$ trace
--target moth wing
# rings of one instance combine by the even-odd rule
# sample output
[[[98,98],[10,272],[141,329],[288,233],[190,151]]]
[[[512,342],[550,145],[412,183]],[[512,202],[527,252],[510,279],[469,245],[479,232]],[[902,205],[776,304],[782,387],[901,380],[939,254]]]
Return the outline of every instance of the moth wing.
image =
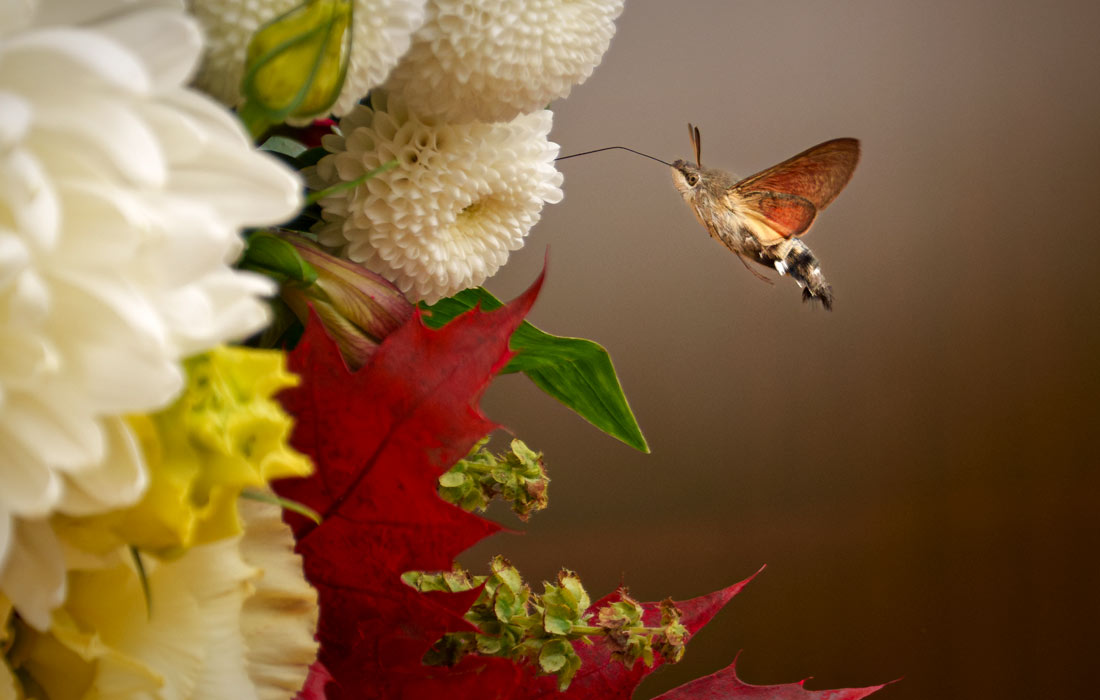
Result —
[[[777,192],[757,191],[743,194],[739,197],[743,211],[748,215],[749,223],[760,242],[766,245],[794,236],[798,236],[808,230],[816,217],[818,209],[811,201],[799,195]]]
[[[858,140],[853,138],[839,138],[821,143],[757,174],[748,177],[734,185],[732,189],[743,196],[753,192],[762,192],[793,195],[806,199],[818,210],[824,209],[836,198],[851,178],[860,156],[860,145]]]

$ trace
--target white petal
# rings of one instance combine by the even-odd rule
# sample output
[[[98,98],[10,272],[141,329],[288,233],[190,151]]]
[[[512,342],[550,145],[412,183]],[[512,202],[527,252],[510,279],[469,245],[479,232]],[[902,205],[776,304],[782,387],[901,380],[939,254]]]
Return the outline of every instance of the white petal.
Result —
[[[292,697],[303,684],[316,657],[317,649],[314,633],[318,619],[317,592],[305,581],[301,559],[294,551],[294,539],[288,527],[282,521],[280,508],[271,504],[242,499],[239,509],[246,526],[241,544],[241,556],[247,563],[262,569],[262,577],[254,583],[256,591],[245,602],[242,614],[242,630],[247,650],[248,672],[263,700]]]
[[[50,131],[50,138],[56,143],[69,144],[73,151],[90,150],[89,156],[102,160],[134,186],[156,188],[163,187],[167,174],[162,153],[155,134],[139,115],[111,95],[79,94],[65,95],[65,109],[40,109],[36,115],[40,128]],[[71,110],[81,115],[81,119],[73,119]]]
[[[83,80],[87,87],[144,93],[150,89],[149,73],[133,54],[104,36],[68,28],[52,28],[11,37],[5,51],[6,59],[35,69],[15,72],[7,71],[4,76],[4,86],[19,92],[43,93],[49,88],[56,89],[75,79]]]
[[[295,173],[270,157],[261,154],[237,151],[222,154],[217,161],[206,164],[202,170],[180,169],[171,182],[171,187],[185,196],[214,206],[222,216],[261,225],[282,223],[296,215],[301,206],[301,181]],[[272,194],[278,192],[282,197],[274,202]]]
[[[24,520],[15,523],[8,559],[0,572],[0,587],[24,620],[32,626],[40,630],[44,630],[49,626],[50,612],[64,601],[66,588],[65,566],[60,546],[47,520]]]
[[[175,87],[188,81],[196,68],[202,47],[202,36],[196,23],[178,12],[168,9],[151,9],[144,11],[129,13],[102,23],[97,27],[103,34],[112,38],[137,55],[150,74],[156,89]]]
[[[172,593],[157,596],[168,606],[185,598],[178,589],[186,585],[188,596],[198,604],[199,615],[188,614],[187,607],[181,606],[166,613],[164,623],[151,626],[139,654],[155,668],[164,671],[174,670],[169,659],[158,653],[158,648],[176,646],[181,630],[192,644],[187,649],[181,648],[177,653],[198,654],[201,663],[197,677],[185,681],[195,689],[189,697],[232,700],[255,698],[255,689],[247,675],[240,624],[241,605],[251,589],[247,581],[257,573],[242,561],[239,552],[239,538],[229,538],[207,545],[195,547],[185,556],[167,566],[158,569],[154,576],[154,595],[161,588]]]
[[[56,244],[59,227],[59,217],[57,197],[52,185],[39,164],[29,153],[14,149],[7,157],[0,160],[0,200],[13,217],[12,226],[23,238],[26,246],[40,252],[51,251]]]
[[[71,226],[63,245],[52,253],[57,268],[79,269],[84,267],[117,269],[133,259],[145,241],[150,223],[135,198],[119,188],[107,186],[100,182],[85,180],[68,180],[60,185],[59,194],[65,203],[66,217],[70,222],[79,222],[79,226]]]
[[[6,404],[5,396],[21,391],[32,390],[41,382],[47,380],[58,371],[60,361],[55,351],[41,335],[12,329],[3,329],[0,333],[0,367],[4,368],[5,375],[3,383],[8,388],[6,393],[0,392],[0,410]]]
[[[62,486],[62,479],[57,471],[46,469],[34,452],[11,441],[3,441],[4,461],[3,474],[0,478],[0,512],[30,518],[43,517],[49,514],[60,498]]]
[[[96,421],[75,411],[56,410],[49,402],[52,397],[44,392],[39,397],[24,393],[9,395],[4,408],[3,420],[0,424],[0,433],[6,434],[8,439],[39,456],[43,463],[53,465],[58,469],[66,471],[82,469],[98,462],[104,454],[104,437]]]
[[[106,452],[99,469],[70,474],[66,481],[63,498],[58,505],[58,510],[74,516],[88,515],[131,505],[139,500],[148,486],[148,474],[137,441],[123,419],[117,418],[105,421],[103,426],[107,441]]]

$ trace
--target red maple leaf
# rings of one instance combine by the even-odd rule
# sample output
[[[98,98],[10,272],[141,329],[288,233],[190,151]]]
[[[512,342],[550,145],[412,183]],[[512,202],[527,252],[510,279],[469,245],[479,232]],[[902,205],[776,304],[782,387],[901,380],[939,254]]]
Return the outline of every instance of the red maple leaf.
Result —
[[[332,679],[327,686],[312,679],[307,697],[321,697],[316,688],[322,685],[328,698],[396,697],[407,691],[410,685],[445,671],[421,665],[423,654],[444,633],[472,629],[462,617],[479,593],[475,590],[463,594],[417,593],[398,578],[408,570],[448,570],[459,553],[501,527],[444,502],[436,496],[439,473],[467,454],[476,441],[497,427],[480,413],[475,404],[494,374],[509,360],[508,340],[536,298],[542,278],[523,295],[495,313],[470,312],[435,332],[425,327],[418,314],[385,339],[369,363],[356,373],[349,372],[333,342],[316,321],[311,322],[289,359],[290,369],[302,377],[301,385],[279,396],[285,408],[296,420],[292,446],[311,457],[317,470],[310,478],[285,480],[274,486],[279,495],[302,503],[322,515],[322,524],[288,514],[308,579],[318,591],[321,615],[317,635],[322,646],[314,676],[327,672]],[[497,667],[513,676],[512,664],[480,662],[479,675]],[[471,663],[454,669],[461,676]]]
[[[713,674],[694,680],[660,695],[655,700],[859,700],[884,687],[886,684],[861,688],[811,691],[803,687],[804,681],[788,684],[762,686],[746,684],[736,676],[735,662]]]
[[[506,659],[467,656],[453,668],[422,665],[424,653],[444,634],[473,629],[462,617],[481,591],[418,593],[399,579],[403,572],[449,570],[457,554],[502,527],[441,500],[437,494],[438,476],[467,453],[476,442],[497,426],[482,415],[476,404],[493,376],[509,359],[508,340],[537,297],[542,277],[522,296],[495,312],[470,311],[438,330],[425,328],[419,313],[390,335],[362,369],[351,373],[320,323],[313,319],[289,359],[290,369],[301,376],[302,383],[279,397],[296,422],[291,444],[314,460],[314,475],[275,483],[277,494],[312,508],[323,516],[320,525],[289,512],[286,519],[293,529],[307,578],[319,592],[319,657],[300,696],[307,700],[353,698],[478,698],[629,698],[642,678],[654,669],[637,662],[632,669],[613,661],[607,645],[576,646],[584,664],[565,693],[558,692],[555,677],[537,675],[532,665],[517,665]],[[683,625],[694,635],[746,582],[680,604]],[[645,624],[657,624],[658,604],[646,604]],[[619,598],[617,591],[592,606],[592,610]]]

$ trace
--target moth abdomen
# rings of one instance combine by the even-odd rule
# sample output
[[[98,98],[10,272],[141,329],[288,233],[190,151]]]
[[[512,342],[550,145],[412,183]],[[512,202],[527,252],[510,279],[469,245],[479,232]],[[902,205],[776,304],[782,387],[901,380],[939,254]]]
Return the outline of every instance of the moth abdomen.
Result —
[[[770,251],[766,248],[759,262],[766,265],[771,264],[781,275],[789,274],[803,290],[803,301],[818,299],[827,310],[832,310],[834,297],[832,288],[822,273],[820,263],[810,248],[796,238],[788,253],[781,259],[764,259]]]

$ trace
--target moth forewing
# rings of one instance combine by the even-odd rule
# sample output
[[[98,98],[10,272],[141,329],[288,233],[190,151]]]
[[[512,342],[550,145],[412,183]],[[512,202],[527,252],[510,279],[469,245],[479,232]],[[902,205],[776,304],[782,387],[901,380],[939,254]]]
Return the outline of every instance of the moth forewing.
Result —
[[[766,191],[798,195],[806,198],[820,210],[828,206],[839,194],[851,179],[860,157],[859,141],[852,138],[841,138],[827,141],[812,147],[776,165],[743,179],[734,186],[739,192]]]

